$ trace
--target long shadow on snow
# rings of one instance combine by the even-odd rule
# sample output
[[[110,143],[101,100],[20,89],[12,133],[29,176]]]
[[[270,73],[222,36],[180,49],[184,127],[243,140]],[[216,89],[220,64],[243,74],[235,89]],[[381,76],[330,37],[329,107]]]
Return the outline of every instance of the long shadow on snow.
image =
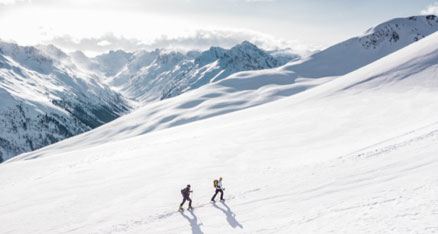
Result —
[[[198,224],[198,219],[196,215],[194,214],[192,210],[189,210],[190,214],[194,217],[192,218],[191,218],[185,214],[184,213],[183,211],[180,211],[180,213],[183,217],[189,221],[192,231],[193,234],[205,234],[201,231],[200,227],[202,224],[203,223]]]
[[[225,207],[226,209],[223,208],[218,206],[216,203],[213,203],[213,206],[218,209],[222,211],[226,216],[229,224],[232,228],[241,227],[239,228],[243,229],[243,226],[236,220],[234,212],[224,203],[226,202],[221,202]]]

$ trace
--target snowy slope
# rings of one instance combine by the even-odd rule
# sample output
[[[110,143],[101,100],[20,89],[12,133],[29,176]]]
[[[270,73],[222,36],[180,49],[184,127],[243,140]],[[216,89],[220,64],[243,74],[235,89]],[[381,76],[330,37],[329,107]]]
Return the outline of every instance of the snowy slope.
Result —
[[[426,38],[354,72],[291,97],[256,107],[124,140],[97,144],[64,151],[67,141],[53,145],[50,150],[41,150],[19,156],[0,166],[0,192],[4,194],[0,202],[0,217],[3,221],[2,231],[6,233],[257,233],[436,233],[438,208],[436,201],[438,182],[436,175],[438,168],[438,87],[438,33]],[[175,212],[181,199],[179,191],[187,182],[193,185],[194,212]],[[223,176],[227,203],[209,204],[209,199],[213,192],[212,179]],[[88,138],[86,134],[77,137]]]
[[[316,78],[330,76],[337,76],[344,75],[381,58],[400,49],[433,33],[438,31],[438,17],[433,14],[428,16],[414,16],[407,18],[396,18],[383,23],[369,29],[362,35],[352,38],[328,48],[305,59],[286,65],[285,69],[293,71],[303,77]]]
[[[123,98],[104,84],[100,77],[76,66],[65,53],[53,46],[27,47],[22,47],[15,44],[0,42],[0,137],[0,162],[20,153],[34,150],[66,138],[76,135],[110,121],[127,112],[128,106]]]
[[[332,80],[331,77],[323,79],[311,79],[297,78],[294,73],[277,70],[276,74],[274,70],[264,70],[255,72],[243,72],[234,74],[224,80],[204,86],[192,91],[170,99],[166,99],[158,102],[147,103],[137,109],[134,114],[123,116],[116,120],[100,127],[98,131],[92,131],[85,133],[86,137],[82,136],[74,137],[67,140],[68,143],[63,143],[64,150],[72,149],[100,143],[104,143],[110,140],[120,140],[148,133],[154,131],[165,129],[232,112],[237,111],[280,99],[303,91]],[[43,150],[51,151],[51,145]]]
[[[109,77],[116,75],[125,65],[131,61],[133,53],[126,52],[121,50],[111,51],[110,52],[99,55],[93,58],[90,58],[80,51],[76,51],[70,54],[73,61],[88,70],[99,72],[103,73],[104,76]]]

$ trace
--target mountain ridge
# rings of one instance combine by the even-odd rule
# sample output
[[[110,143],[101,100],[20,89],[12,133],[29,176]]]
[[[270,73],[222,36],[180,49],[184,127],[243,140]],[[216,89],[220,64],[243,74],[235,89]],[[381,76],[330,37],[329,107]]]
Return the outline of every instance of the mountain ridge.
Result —
[[[403,18],[395,18],[382,23],[368,29],[364,34],[357,36],[336,44],[322,51],[316,53],[298,62],[288,64],[283,68],[295,72],[304,77],[313,78],[344,75],[390,54],[437,31],[438,31],[438,17],[433,15],[427,16],[414,16]]]
[[[146,59],[141,60],[140,57],[131,60],[137,67],[133,66],[128,63],[123,70],[113,77],[111,79],[110,83],[127,96],[133,99],[143,101],[161,100],[179,95],[184,92],[198,88],[208,83],[217,81],[239,71],[257,70],[277,67],[283,65],[285,61],[284,58],[281,63],[269,54],[248,41],[245,41],[229,49],[225,49],[218,47],[212,47],[208,50],[191,55],[178,52],[163,52],[158,50],[148,53],[142,52],[142,56],[146,55]],[[131,65],[132,69],[128,69]]]
[[[174,51],[167,52],[157,49],[153,51],[142,51],[131,53],[120,50],[110,52],[91,58],[79,51],[67,54],[57,47],[52,45],[22,46],[12,43],[0,41],[0,92],[2,99],[0,110],[0,162],[20,153],[36,149],[79,134],[109,122],[127,113],[140,104],[126,98],[109,83],[110,77],[119,75],[126,69],[134,74],[148,73],[161,74],[166,74],[157,80],[154,87],[149,88],[151,99],[159,100],[179,95],[183,87],[182,80],[185,75],[192,70],[195,58],[199,57],[202,53],[194,51],[185,53]],[[248,42],[242,44],[242,48],[254,51],[259,49]],[[224,59],[229,58],[228,50],[223,49],[224,53]],[[247,69],[256,69],[251,67],[238,69],[229,73]],[[238,49],[239,54],[233,59],[246,54]],[[130,87],[137,87],[142,85],[134,82]],[[142,87],[140,92],[145,92],[148,87]],[[248,55],[249,60],[258,54]],[[266,54],[262,54],[268,58],[273,59]],[[159,91],[153,93],[154,88]],[[129,80],[134,81],[129,75]]]
[[[125,113],[130,109],[128,101],[102,82],[98,76],[82,71],[72,64],[67,55],[53,46],[39,47],[23,47],[13,43],[0,42],[0,97],[2,101],[0,108],[0,158],[4,160],[20,153],[40,148],[47,145],[81,133],[115,119]]]

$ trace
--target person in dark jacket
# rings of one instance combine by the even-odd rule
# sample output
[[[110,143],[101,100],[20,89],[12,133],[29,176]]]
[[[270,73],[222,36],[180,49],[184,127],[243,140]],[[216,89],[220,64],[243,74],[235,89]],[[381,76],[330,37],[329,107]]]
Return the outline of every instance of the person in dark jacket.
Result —
[[[215,202],[215,198],[216,196],[219,192],[221,193],[220,200],[223,201],[224,201],[223,195],[225,188],[223,188],[222,183],[222,178],[221,176],[217,182],[217,185],[215,182],[215,189],[216,187],[215,193],[211,199],[212,202]]]
[[[189,201],[189,205],[188,209],[192,209],[192,199],[190,197],[190,193],[194,191],[189,190],[191,189],[191,187],[189,183],[186,187],[187,188],[182,189],[181,191],[183,198],[183,200],[181,204],[180,205],[179,209],[181,210],[183,209],[182,207],[187,199]]]

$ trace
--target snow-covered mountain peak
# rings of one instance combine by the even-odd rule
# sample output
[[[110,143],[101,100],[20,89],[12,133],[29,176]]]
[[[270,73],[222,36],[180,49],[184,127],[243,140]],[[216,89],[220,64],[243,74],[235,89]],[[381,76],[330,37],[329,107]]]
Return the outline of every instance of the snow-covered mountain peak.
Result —
[[[436,16],[413,16],[408,18],[397,18],[378,25],[369,29],[363,34],[357,37],[352,38],[332,46],[305,59],[291,63],[286,66],[287,70],[293,71],[303,77],[315,78],[344,75],[366,65],[371,63],[392,53],[437,31],[438,31],[438,20]]]
[[[176,51],[156,50],[151,52],[145,51],[136,52],[126,66],[116,75],[111,79],[110,83],[116,87],[128,97],[140,101],[162,100],[163,99],[176,96],[183,92],[197,88],[209,83],[220,80],[234,73],[241,71],[256,70],[277,67],[290,60],[285,57],[279,61],[268,53],[247,41],[228,49],[217,47],[213,47],[203,52],[192,51],[185,53]]]
[[[261,49],[260,49],[255,45],[248,41],[243,41],[243,42],[232,47],[231,50],[243,50],[247,51],[251,50],[256,51],[261,51]]]
[[[164,51],[160,51],[157,58],[156,59],[156,63],[163,65],[175,65],[183,60],[187,58],[186,55],[180,52],[174,51],[170,51],[168,52]]]
[[[383,23],[369,29],[362,36],[358,37],[359,41],[364,48],[368,48],[377,49],[385,43],[392,44],[396,44],[400,40],[410,42],[414,42],[419,40],[425,37],[434,31],[438,31],[438,18],[434,15],[430,15],[426,16],[414,16],[407,18],[396,18]],[[402,43],[403,45],[406,43]]]
[[[0,160],[9,158],[23,152],[34,150],[55,142],[78,134],[101,125],[118,117],[129,109],[124,98],[114,91],[107,85],[102,82],[101,76],[91,71],[81,68],[92,65],[85,57],[81,57],[81,53],[76,53],[76,60],[54,46],[20,46],[14,43],[0,42],[0,139]],[[82,64],[75,63],[82,58]]]
[[[53,59],[63,59],[68,58],[68,55],[63,51],[59,48],[52,44],[48,44],[50,45],[39,45],[35,47],[40,50]]]
[[[249,70],[257,70],[262,69],[268,67],[273,68],[271,67],[276,67],[282,65],[275,58],[265,51],[259,48],[255,45],[247,41],[245,41],[237,45],[230,49],[230,57],[234,60],[228,61],[231,62],[242,63],[242,65],[253,68]]]
[[[94,59],[99,66],[99,70],[103,72],[106,76],[112,76],[118,73],[131,59],[133,55],[132,53],[126,52],[122,50],[118,50],[114,51],[109,51],[109,52],[95,57]]]
[[[0,53],[11,58],[17,62],[21,64],[27,68],[41,73],[47,74],[51,71],[54,61],[45,53],[39,49],[35,47],[29,46],[20,46],[14,43],[11,43],[0,41]]]
[[[225,67],[231,66],[236,67],[244,67],[243,71],[244,70],[256,70],[275,67],[283,65],[268,53],[264,50],[260,49],[255,45],[247,41],[245,41],[228,50],[218,47],[212,47],[207,51],[203,52],[194,62],[199,66],[203,66],[207,64],[211,63],[217,60],[219,65]]]
[[[199,66],[203,66],[205,65],[213,62],[220,58],[224,57],[227,51],[228,50],[218,47],[211,47],[210,49],[201,53],[195,60],[195,64],[198,64]]]
[[[247,54],[256,53],[264,55],[269,55],[266,51],[261,49],[254,44],[253,44],[248,41],[244,41],[241,43],[236,45],[229,50],[231,54],[235,54],[240,53]]]

